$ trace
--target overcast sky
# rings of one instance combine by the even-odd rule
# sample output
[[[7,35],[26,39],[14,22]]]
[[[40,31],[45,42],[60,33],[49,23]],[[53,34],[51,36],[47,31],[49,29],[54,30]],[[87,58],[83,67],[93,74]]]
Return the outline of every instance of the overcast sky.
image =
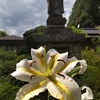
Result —
[[[0,30],[4,30],[9,35],[13,35],[24,36],[22,35],[26,30],[33,29],[37,26],[42,25],[46,25],[46,19],[48,18],[47,9],[47,0],[0,0]],[[65,13],[63,15],[68,21],[69,16],[71,13],[72,8],[75,1],[76,0],[64,0],[64,7]]]

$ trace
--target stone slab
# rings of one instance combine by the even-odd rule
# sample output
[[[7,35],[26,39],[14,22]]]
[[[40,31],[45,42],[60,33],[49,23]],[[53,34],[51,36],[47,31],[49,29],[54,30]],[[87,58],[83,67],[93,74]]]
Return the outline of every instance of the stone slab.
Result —
[[[83,34],[77,34],[73,33],[70,29],[64,28],[50,28],[46,29],[42,35],[34,35],[34,42],[70,42],[81,41],[85,41],[85,35]]]

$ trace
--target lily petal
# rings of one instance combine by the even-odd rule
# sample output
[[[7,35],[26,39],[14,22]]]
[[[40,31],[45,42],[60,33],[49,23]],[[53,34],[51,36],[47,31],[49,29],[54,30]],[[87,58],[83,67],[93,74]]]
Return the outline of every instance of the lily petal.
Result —
[[[81,60],[79,61],[81,66],[80,65],[80,70],[78,74],[82,74],[86,71],[87,67],[87,64],[85,60]]]
[[[10,74],[17,79],[21,80],[22,81],[29,82],[30,80],[30,78],[32,74],[27,72],[26,73],[22,71],[15,71],[12,73]]]
[[[56,75],[55,78],[59,83],[59,85],[61,89],[60,90],[64,97],[65,99],[63,100],[81,100],[81,91],[78,84],[70,77],[65,74],[60,73],[62,74],[60,75]],[[61,91],[61,90],[62,90],[63,91]],[[67,94],[67,95],[66,96],[66,94]]]
[[[31,70],[31,68],[34,68],[34,70],[42,71],[38,68],[38,64],[32,60],[22,59],[24,60],[22,60],[18,63],[16,65],[16,70],[19,70],[20,68],[24,68],[28,70]]]
[[[33,60],[38,61],[36,62],[41,65],[38,66],[45,67],[45,58],[44,60],[45,56],[45,51],[44,47],[41,46],[41,47],[37,49],[33,49],[32,47],[31,51],[31,55]]]
[[[58,99],[62,99],[63,97],[62,93],[60,93],[59,89],[56,85],[56,83],[55,85],[53,81],[52,83],[52,81],[48,79],[47,90],[49,91],[50,95],[51,95],[55,98]]]
[[[19,63],[16,64],[16,70],[20,68],[23,68],[30,69],[30,65],[28,60],[26,59],[21,60]],[[31,59],[30,61],[32,61]]]
[[[50,60],[54,58],[57,54],[59,54],[55,49],[51,49],[47,52],[46,56],[47,64],[48,64]]]
[[[51,73],[55,73],[56,71],[56,73],[60,72],[60,71],[65,63],[66,63],[68,55],[68,52],[60,54],[59,54],[58,58],[57,58],[53,67],[51,71],[53,72]]]
[[[37,62],[33,64],[32,65],[33,61],[34,60],[29,60],[25,59],[23,60],[22,60],[18,63],[16,65],[16,70],[19,70],[17,71],[22,70],[24,70],[22,71],[28,72],[34,75],[38,75],[43,73],[43,71],[44,71],[42,67],[39,68],[39,66]]]
[[[68,76],[64,74],[62,75],[63,74],[57,75],[58,74],[54,75],[51,77],[52,81],[50,82],[48,82],[47,88],[51,95],[56,98],[62,100],[81,100],[81,91],[78,85],[73,79]]]
[[[11,75],[17,79],[21,80],[22,81],[30,82],[31,80],[31,76],[33,79],[33,75],[35,79],[36,76],[44,76],[44,72],[43,74],[42,71],[38,69],[35,68],[38,66],[30,66],[30,62],[31,64],[32,60],[23,59],[25,60],[22,60],[18,63],[16,65],[16,71],[11,74]]]
[[[38,51],[41,55],[41,56],[44,55],[44,51],[45,51],[44,47],[41,46],[41,47],[37,49],[33,49],[32,47],[31,52],[32,59],[37,59],[39,56],[38,55]]]
[[[19,71],[13,71],[15,72],[11,73],[12,76],[21,81],[32,83],[35,81],[39,80],[38,79],[42,81],[43,79],[44,81],[45,77],[33,75],[33,74],[26,72],[22,70],[17,70]]]
[[[54,64],[57,59],[59,55],[59,54],[55,49],[51,49],[47,52],[46,56],[47,66],[47,72],[51,72],[52,67],[53,69]]]
[[[67,74],[72,71],[74,67],[75,67],[77,63],[80,63],[81,67],[80,65],[80,72],[79,70],[78,74],[82,74],[86,71],[87,67],[86,61],[84,60],[79,60],[74,57],[69,59],[68,59],[65,65],[64,66],[65,69],[62,70],[62,73],[66,73]]]
[[[83,88],[82,86],[82,90],[86,89],[86,93],[83,93],[82,96],[82,100],[84,100],[93,99],[93,95],[92,90],[88,87],[84,86]]]
[[[28,100],[33,97],[37,95],[41,92],[45,91],[46,89],[46,81],[45,80],[43,81],[40,82],[40,81],[33,83],[29,83],[23,86],[18,92],[15,100]]]
[[[29,61],[30,65],[30,69],[33,70],[40,71],[38,72],[45,73],[44,71],[45,71],[44,67],[40,66],[40,64],[36,61],[32,60],[34,61]]]

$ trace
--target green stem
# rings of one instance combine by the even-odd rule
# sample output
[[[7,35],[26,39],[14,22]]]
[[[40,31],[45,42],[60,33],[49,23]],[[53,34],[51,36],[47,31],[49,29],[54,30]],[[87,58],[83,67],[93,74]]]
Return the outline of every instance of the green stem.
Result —
[[[78,74],[78,73],[80,69],[80,67],[75,67],[71,72],[67,74],[68,76],[72,77]]]
[[[48,96],[47,100],[50,100],[50,95],[48,91]]]

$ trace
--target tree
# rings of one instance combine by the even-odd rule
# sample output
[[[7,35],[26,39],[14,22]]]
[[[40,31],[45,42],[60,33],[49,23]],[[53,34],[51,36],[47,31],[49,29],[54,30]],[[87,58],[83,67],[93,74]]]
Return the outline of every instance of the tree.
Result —
[[[80,28],[96,28],[94,27],[100,25],[100,19],[99,21],[100,17],[100,0],[76,0],[74,5],[72,9],[72,13],[69,18],[69,21],[67,27],[75,26],[75,27],[79,26],[77,25],[80,24]]]
[[[33,47],[34,39],[34,35],[39,35],[43,34],[44,30],[48,27],[46,26],[38,26],[35,28],[27,31],[23,34],[25,42],[26,42],[26,44],[28,47],[29,48]]]
[[[42,34],[44,30],[44,29],[48,28],[45,26],[38,26],[33,29],[31,29],[27,31],[22,35],[25,37],[27,37],[32,34]]]
[[[4,31],[0,30],[0,37],[7,36],[7,33]]]
[[[2,48],[0,48],[0,100],[15,100],[16,94],[17,92],[24,83],[25,85],[25,82],[20,82],[22,81],[17,80],[10,75],[15,69],[16,65],[16,63],[17,63],[21,60],[26,58],[27,60],[27,58],[30,59],[30,55],[27,56],[26,54],[21,55],[17,55],[16,52],[12,51],[7,51]]]

